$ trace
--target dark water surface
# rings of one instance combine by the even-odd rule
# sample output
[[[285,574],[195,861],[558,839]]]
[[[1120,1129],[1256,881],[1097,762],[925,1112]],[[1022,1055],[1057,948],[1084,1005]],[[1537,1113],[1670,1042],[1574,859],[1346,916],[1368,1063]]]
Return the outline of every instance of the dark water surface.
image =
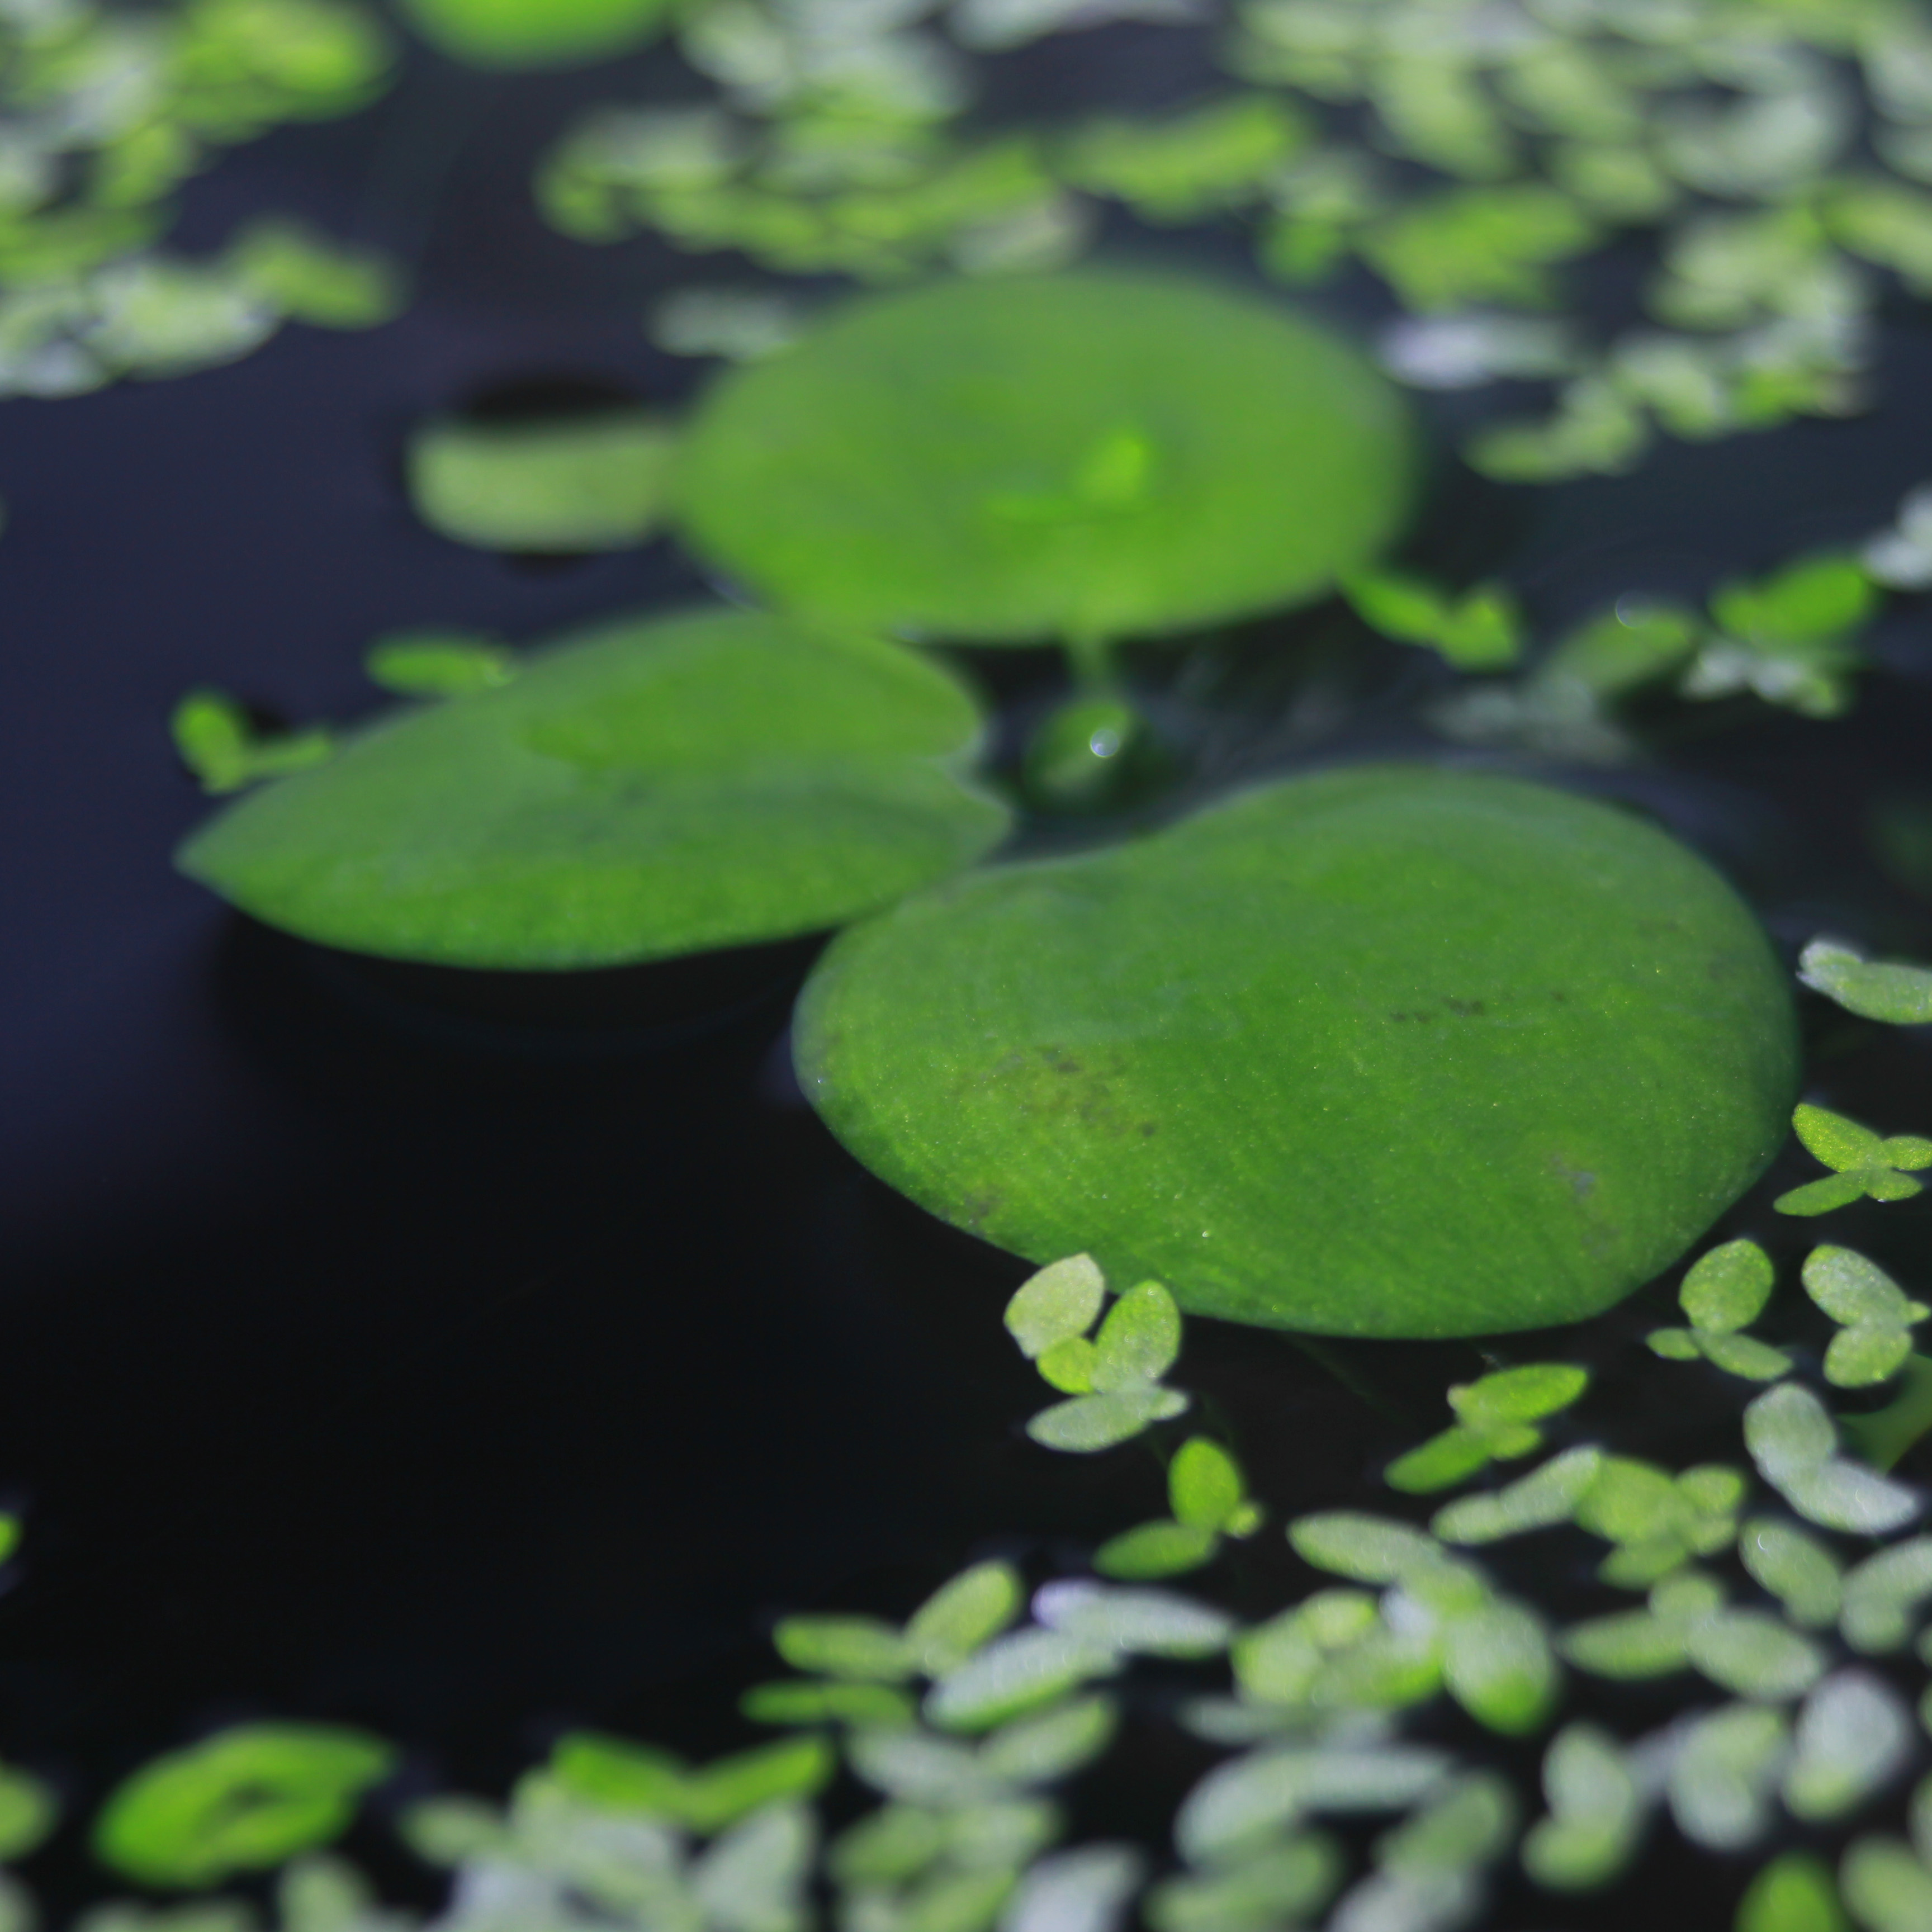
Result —
[[[815,1601],[900,1610],[976,1551],[1002,1548],[1048,1566],[1160,1505],[1153,1460],[1044,1458],[1016,1434],[1039,1394],[997,1318],[1022,1264],[934,1225],[866,1178],[818,1126],[786,1074],[782,1033],[796,952],[721,965],[716,987],[617,975],[574,1016],[536,1003],[479,1016],[250,927],[170,872],[170,849],[208,807],[172,760],[164,721],[184,688],[208,681],[292,719],[352,717],[372,703],[358,662],[371,634],[412,624],[472,624],[518,638],[700,587],[666,548],[538,570],[445,544],[414,524],[396,481],[400,436],[413,417],[508,382],[559,376],[616,383],[655,401],[688,392],[695,372],[644,344],[638,317],[652,289],[734,273],[640,244],[593,251],[548,234],[524,194],[532,152],[582,103],[682,83],[667,63],[635,62],[586,76],[498,88],[425,64],[388,118],[279,136],[227,161],[191,194],[187,240],[212,246],[243,212],[292,206],[406,248],[429,236],[411,314],[368,337],[294,330],[236,368],[67,402],[0,404],[0,488],[13,513],[0,552],[0,779],[8,860],[1,868],[0,1472],[28,1508],[22,1577],[0,1604],[0,1738],[87,1792],[208,1721],[265,1712],[358,1720],[401,1738],[432,1774],[495,1784],[570,1720],[655,1730],[694,1750],[736,1742],[730,1690],[758,1671],[761,1619]],[[1872,529],[1932,466],[1932,343],[1910,316],[1892,328],[1880,412],[1694,448],[1672,445],[1634,478],[1510,494],[1444,468],[1424,548],[1469,572],[1504,566],[1544,617],[1574,617],[1624,590],[1681,590]],[[1932,908],[1884,880],[1863,854],[1872,802],[1932,784],[1932,633],[1914,610],[1892,616],[1856,722],[1828,727],[1750,711],[1682,720],[1666,766],[1586,778],[1656,812],[1726,866],[1793,946],[1822,927],[1932,952]],[[1437,1424],[1444,1377],[1480,1368],[1473,1348],[1348,1352],[1376,1400],[1349,1391],[1280,1336],[1197,1324],[1184,1377],[1230,1418],[1259,1492],[1282,1511],[1372,1495],[1377,1457]],[[1322,736],[1226,710],[1273,692],[1264,636],[1228,644],[1208,777],[1419,739],[1387,693]],[[1820,1096],[1895,1131],[1926,1126],[1926,1046],[1814,1011]],[[1171,35],[1078,36],[1021,75],[1016,103],[1089,84],[1160,97],[1145,51]],[[1097,1802],[1153,1832],[1196,1760],[1182,1744],[1103,1772]],[[1852,1210],[1840,1237],[1906,1270],[1928,1256],[1932,1208]],[[1658,1410],[1630,1378],[1605,1399],[1636,1449],[1676,1454],[1705,1421]],[[1294,1566],[1272,1534],[1241,1557],[1228,1587],[1258,1606],[1288,1594]],[[1630,1370],[1650,1304],[1599,1324],[1583,1346]],[[1751,1208],[1737,1224],[1788,1251],[1809,1244]],[[992,668],[1016,692],[1054,674],[1030,657]]]

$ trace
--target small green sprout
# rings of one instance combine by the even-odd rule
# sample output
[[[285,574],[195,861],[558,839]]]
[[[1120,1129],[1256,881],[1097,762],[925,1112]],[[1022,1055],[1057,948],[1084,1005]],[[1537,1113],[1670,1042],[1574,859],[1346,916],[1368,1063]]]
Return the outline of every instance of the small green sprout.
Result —
[[[1505,669],[1520,658],[1525,644],[1524,621],[1512,594],[1505,586],[1486,584],[1458,596],[1412,574],[1384,571],[1358,571],[1342,580],[1342,590],[1358,616],[1372,628],[1399,641],[1436,649],[1454,668],[1477,674]]]
[[[1126,1581],[1180,1574],[1199,1568],[1213,1559],[1223,1537],[1244,1538],[1252,1535],[1263,1521],[1262,1510],[1247,1496],[1240,1468],[1230,1454],[1206,1437],[1194,1437],[1183,1444],[1168,1466],[1171,1520],[1146,1522],[1111,1538],[1095,1553],[1094,1567],[1102,1575]]]
[[[1821,1527],[1853,1533],[1880,1534],[1900,1528],[1920,1513],[1922,1501],[1915,1492],[1838,1454],[1838,1430],[1821,1402],[1810,1392],[1787,1382],[1754,1400],[1743,1418],[1745,1444],[1761,1474],[1802,1516]]]
[[[105,1864],[146,1884],[167,1888],[206,1887],[239,1873],[267,1869],[334,1838],[349,1826],[363,1793],[390,1774],[397,1756],[392,1746],[358,1732],[320,1725],[278,1724],[236,1726],[152,1761],[124,1781],[110,1797],[94,1826],[93,1848]]]
[[[1702,646],[1679,687],[1685,696],[1706,700],[1750,691],[1766,701],[1816,718],[1837,717],[1849,708],[1852,698],[1851,677],[1863,661],[1850,640],[1871,614],[1879,592],[1856,558],[1828,555],[1794,562],[1755,585],[1737,581],[1720,587],[1710,599],[1717,633]]]
[[[1367,227],[1358,244],[1364,259],[1393,286],[1404,308],[1425,313],[1451,312],[1482,303],[1537,308],[1550,306],[1554,289],[1552,267],[1588,251],[1603,232],[1595,218],[1561,190],[1544,184],[1524,183],[1496,188],[1455,188],[1420,198]]]
[[[1870,962],[1855,949],[1839,940],[1821,938],[1814,940],[1802,953],[1798,976],[1802,982],[1858,1016],[1892,1024],[1911,1025],[1932,1022],[1932,969],[1901,963]]]
[[[1784,1193],[1772,1204],[1778,1212],[1801,1216],[1815,1216],[1867,1198],[1881,1202],[1912,1198],[1922,1191],[1923,1184],[1911,1177],[1913,1172],[1932,1166],[1932,1140],[1915,1136],[1897,1136],[1882,1139],[1876,1133],[1840,1114],[1802,1102],[1792,1114],[1793,1127],[1808,1150],[1834,1173]]]
[[[1912,1352],[1912,1327],[1932,1311],[1906,1297],[1892,1278],[1867,1258],[1846,1248],[1823,1245],[1814,1250],[1804,1263],[1802,1277],[1809,1296],[1840,1328],[1825,1355],[1824,1371],[1828,1381],[1840,1388],[1866,1388],[1888,1380],[1903,1366]],[[1929,1164],[1932,1164],[1932,1143],[1926,1143]]]
[[[502,686],[514,679],[518,668],[514,653],[500,644],[462,632],[427,630],[396,632],[377,640],[364,656],[364,674],[380,688],[400,696],[430,698],[460,697]]]
[[[1523,1867],[1536,1883],[1548,1890],[1585,1891],[1606,1884],[1621,1874],[1638,1847],[1646,1808],[1640,1786],[1616,1739],[1593,1724],[1575,1723],[1565,1726],[1552,1740],[1543,1760],[1542,1786],[1549,1813],[1528,1833],[1521,1850]]]
[[[1742,1900],[1735,1924],[1735,1932],[1850,1932],[1830,1870],[1814,1853],[1788,1851],[1768,1863],[1756,1874]]]
[[[1536,1425],[1575,1403],[1588,1386],[1588,1371],[1568,1364],[1532,1364],[1496,1372],[1472,1383],[1451,1386],[1446,1398],[1458,1419],[1456,1424],[1397,1460],[1385,1472],[1384,1480],[1398,1490],[1426,1493],[1460,1482],[1493,1461],[1516,1460],[1542,1447],[1544,1436]]]
[[[1022,1285],[1008,1306],[1006,1325],[1050,1384],[1074,1397],[1034,1417],[1027,1432],[1042,1446],[1074,1453],[1092,1453],[1130,1438],[1154,1423],[1184,1412],[1189,1398],[1160,1382],[1179,1354],[1181,1319],[1171,1295],[1159,1282],[1145,1282],[1120,1296],[1090,1340],[1086,1332],[1100,1312],[1106,1292],[1104,1279],[1090,1257],[1079,1255],[1048,1265]]]
[[[281,734],[260,734],[244,709],[226,693],[206,687],[190,692],[179,701],[171,717],[170,728],[177,754],[208,794],[219,795],[239,790],[254,783],[320,765],[333,755],[334,747],[330,732],[320,727]]]
[[[1691,1327],[1654,1330],[1646,1339],[1652,1351],[1668,1360],[1704,1358],[1727,1372],[1757,1382],[1776,1380],[1790,1371],[1791,1361],[1784,1352],[1739,1333],[1761,1315],[1774,1284],[1774,1270],[1768,1255],[1755,1241],[1742,1239],[1724,1244],[1701,1256],[1687,1274],[1678,1297]]]

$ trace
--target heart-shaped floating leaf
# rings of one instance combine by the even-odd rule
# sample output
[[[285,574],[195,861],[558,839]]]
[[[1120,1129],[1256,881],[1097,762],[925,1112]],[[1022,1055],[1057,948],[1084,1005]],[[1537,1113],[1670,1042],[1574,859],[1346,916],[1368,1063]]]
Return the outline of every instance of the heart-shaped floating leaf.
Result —
[[[1214,285],[1150,272],[1084,270],[1046,276],[949,283],[860,300],[794,346],[720,377],[700,406],[680,460],[679,492],[685,531],[698,550],[782,608],[875,626],[999,643],[1163,632],[1310,598],[1373,556],[1395,532],[1407,507],[1412,464],[1408,422],[1396,392],[1352,348],[1276,305]]]
[[[412,25],[441,50],[470,64],[494,69],[524,69],[568,65],[608,57],[652,38],[672,11],[664,0],[403,0],[403,9]]]
[[[946,671],[885,641],[813,635],[761,615],[710,610],[614,624],[530,658],[512,682],[433,706],[392,712],[349,741],[333,764],[254,793],[189,839],[178,856],[183,869],[258,918],[303,937],[358,952],[464,967],[544,970],[599,967],[777,939],[838,925],[973,860],[1003,834],[1007,814],[965,776],[980,728],[972,698]]]
[[[1088,1248],[1113,1280],[1156,1274],[1192,1311],[1317,1332],[1417,1336],[1486,1333],[1582,1318],[1605,1308],[1667,1264],[1758,1174],[1780,1143],[1796,1072],[1790,994],[1756,924],[1714,874],[1667,837],[1612,808],[1516,781],[1391,766],[1332,772],[1258,788],[1158,835],[1097,854],[1010,866],[948,883],[838,940],[808,986],[797,1035],[803,1083],[833,1129],[866,1164],[938,1214],[1036,1259]]]

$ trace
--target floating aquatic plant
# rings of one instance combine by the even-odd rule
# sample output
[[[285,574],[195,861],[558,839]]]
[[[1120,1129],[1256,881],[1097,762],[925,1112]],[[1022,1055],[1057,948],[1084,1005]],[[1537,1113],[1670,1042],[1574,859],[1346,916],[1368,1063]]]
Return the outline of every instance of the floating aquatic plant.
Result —
[[[608,57],[648,40],[662,30],[669,10],[664,0],[401,0],[402,10],[413,26],[437,46],[460,60],[488,68],[523,69],[574,64]]]
[[[334,762],[254,793],[193,836],[180,853],[182,868],[259,918],[303,937],[354,950],[460,966],[558,970],[617,964],[782,938],[836,925],[977,856],[1003,834],[1006,813],[968,776],[980,733],[978,710],[962,686],[930,662],[890,643],[811,633],[748,613],[703,610],[609,625],[520,661],[514,680],[394,714],[347,738]]]
[[[1932,1164],[1932,1141],[1912,1135],[1885,1138],[1844,1116],[1809,1104],[1800,1104],[1792,1115],[1793,1127],[1808,1151],[1834,1172],[1831,1175],[1784,1193],[1773,1204],[1778,1212],[1802,1216],[1822,1214],[1867,1198],[1880,1202],[1906,1200],[1918,1196],[1924,1186],[1912,1174]]]
[[[392,1747],[358,1732],[319,1725],[278,1724],[238,1726],[149,1763],[118,1788],[103,1809],[94,1828],[94,1846],[100,1858],[122,1873],[152,1886],[201,1888],[242,1872],[277,1867],[298,1852],[330,1841],[346,1828],[363,1793],[388,1774],[397,1758]]]
[[[887,630],[992,643],[1066,641],[1077,646],[1180,629],[1312,598],[1378,551],[1406,516],[1412,463],[1400,401],[1346,344],[1278,306],[1197,280],[1143,272],[1095,271],[986,283],[945,283],[854,303],[788,349],[722,376],[699,405],[680,463],[676,506],[680,530],[701,554],[788,610]]]
[[[412,504],[424,521],[441,534],[479,548],[515,552],[589,552],[629,548],[644,542],[662,522],[676,436],[658,417],[642,410],[622,409],[548,419],[478,422],[448,418],[428,424],[412,434],[407,452],[407,475]]]
[[[1577,1318],[1608,1305],[1665,1265],[1759,1172],[1780,1141],[1793,1070],[1787,995],[1760,933],[1715,876],[1661,835],[1604,807],[1511,781],[1372,767],[1264,786],[1127,848],[987,871],[925,894],[835,944],[807,987],[796,1037],[802,1083],[832,1128],[868,1165],[937,1214],[1036,1259],[1088,1246],[1112,1279],[1157,1276],[1186,1309],[1322,1333],[1482,1334]]]

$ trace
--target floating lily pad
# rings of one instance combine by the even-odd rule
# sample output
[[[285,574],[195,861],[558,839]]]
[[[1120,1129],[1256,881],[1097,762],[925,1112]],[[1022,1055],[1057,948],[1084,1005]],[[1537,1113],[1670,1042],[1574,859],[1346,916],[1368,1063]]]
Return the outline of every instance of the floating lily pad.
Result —
[[[190,838],[178,856],[182,868],[261,920],[313,940],[382,956],[458,966],[543,970],[608,966],[778,939],[838,925],[971,861],[1000,838],[1007,814],[966,776],[980,728],[972,698],[948,674],[910,651],[883,641],[814,636],[762,616],[716,610],[614,623],[527,659],[514,682],[432,706],[392,711],[349,740],[332,764],[256,791]]]
[[[1407,509],[1412,464],[1408,422],[1397,392],[1348,345],[1273,302],[1172,274],[1090,269],[1046,276],[951,282],[860,300],[790,348],[720,376],[699,408],[680,464],[680,516],[695,548],[781,607],[878,627],[998,643],[1161,633],[1313,598],[1373,556],[1396,532]]]
[[[1668,1264],[1756,1177],[1779,1147],[1796,1072],[1790,996],[1760,928],[1720,878],[1670,838],[1611,808],[1520,782],[1417,768],[1371,766],[1259,788],[1156,836],[1097,854],[1013,865],[948,883],[842,936],[820,962],[800,1009],[798,1061],[806,1088],[834,1130],[866,1164],[939,1216],[1036,1259],[1088,1250],[1113,1280],[1157,1275],[1191,1311],[1312,1332],[1414,1336],[1481,1334],[1580,1319],[1606,1308]]]
[[[662,521],[676,435],[662,420],[641,410],[623,409],[544,418],[494,422],[439,419],[416,431],[409,444],[406,464],[412,502],[422,520],[444,536],[474,547],[510,552],[576,554],[630,548],[645,542]]]
[[[568,65],[610,56],[655,38],[671,10],[666,0],[403,0],[404,11],[412,26],[441,50],[468,64],[490,68],[519,69]]]

